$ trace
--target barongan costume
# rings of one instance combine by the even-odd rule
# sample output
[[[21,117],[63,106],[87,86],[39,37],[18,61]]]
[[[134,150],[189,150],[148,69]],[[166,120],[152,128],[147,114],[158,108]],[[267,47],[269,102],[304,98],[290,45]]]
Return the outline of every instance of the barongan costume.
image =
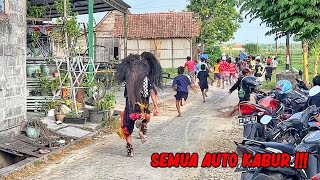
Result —
[[[118,131],[119,136],[124,139],[130,137],[133,131],[135,123],[139,130],[146,134],[147,130],[147,124],[150,120],[150,114],[149,105],[150,93],[152,90],[157,93],[156,89],[162,87],[162,69],[159,61],[155,58],[153,54],[148,52],[145,52],[140,55],[130,55],[122,61],[122,63],[118,66],[116,76],[116,80],[120,83],[125,82],[125,91],[124,96],[126,99],[126,106],[124,111],[121,115],[121,127]],[[132,144],[127,143],[128,156],[133,156],[133,149]]]

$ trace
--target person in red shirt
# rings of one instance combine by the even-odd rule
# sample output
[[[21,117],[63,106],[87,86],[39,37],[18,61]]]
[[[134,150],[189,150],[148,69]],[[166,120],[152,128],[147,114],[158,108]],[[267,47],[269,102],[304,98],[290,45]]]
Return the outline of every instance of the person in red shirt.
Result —
[[[195,68],[196,62],[191,60],[191,57],[189,56],[187,57],[187,61],[184,66],[185,67],[187,67],[188,73],[190,77],[190,78],[192,81],[193,83],[195,80]]]
[[[233,62],[231,60],[231,59],[227,61],[230,65],[230,84],[232,84],[232,81],[235,82],[237,78],[236,75],[237,69],[237,65]]]
[[[228,62],[226,60],[228,59],[225,57],[226,56],[222,57],[222,61],[220,63],[219,67],[220,73],[222,80],[222,89],[224,89],[225,81],[229,80],[230,74],[229,69],[230,71],[230,66]]]

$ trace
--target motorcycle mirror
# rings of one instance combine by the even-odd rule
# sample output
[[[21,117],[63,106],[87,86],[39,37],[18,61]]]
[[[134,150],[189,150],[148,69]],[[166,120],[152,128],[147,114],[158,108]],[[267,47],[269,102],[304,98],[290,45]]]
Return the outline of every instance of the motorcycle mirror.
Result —
[[[272,119],[272,117],[268,115],[264,115],[260,120],[260,121],[263,125],[267,125]]]
[[[320,86],[315,86],[309,90],[309,96],[314,96],[318,94],[319,92],[320,94]]]

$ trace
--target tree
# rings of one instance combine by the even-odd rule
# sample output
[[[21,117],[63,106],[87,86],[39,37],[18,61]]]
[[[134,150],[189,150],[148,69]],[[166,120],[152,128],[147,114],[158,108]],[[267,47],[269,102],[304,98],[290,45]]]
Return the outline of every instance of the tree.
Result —
[[[218,46],[207,46],[206,50],[206,54],[207,52],[209,56],[209,63],[211,66],[215,66],[213,65],[217,62],[215,61],[222,56],[222,51],[220,47]]]
[[[276,34],[276,38],[278,38],[289,35],[297,35],[298,39],[303,41],[304,56],[304,77],[306,82],[309,83],[308,72],[308,45],[309,41],[313,41],[317,37],[319,36],[320,26],[320,3],[318,0],[300,1],[278,0],[240,0],[241,12],[247,12],[246,18],[249,14],[251,19],[252,20],[260,17],[260,20],[272,29],[265,34],[267,35]]]
[[[245,49],[248,53],[256,55],[258,54],[258,45],[254,43],[250,43],[245,45],[244,46]]]
[[[313,75],[314,77],[318,75],[318,63],[320,55],[320,39],[318,36],[313,42],[311,46],[312,48],[311,47],[311,52],[315,59],[314,60],[314,68]]]
[[[210,45],[215,45],[218,43],[226,42],[232,38],[235,31],[240,27],[240,23],[242,22],[242,18],[240,14],[236,8],[236,0],[190,0],[187,9],[196,13],[200,16],[201,22],[201,35],[197,42],[207,43],[205,44]]]

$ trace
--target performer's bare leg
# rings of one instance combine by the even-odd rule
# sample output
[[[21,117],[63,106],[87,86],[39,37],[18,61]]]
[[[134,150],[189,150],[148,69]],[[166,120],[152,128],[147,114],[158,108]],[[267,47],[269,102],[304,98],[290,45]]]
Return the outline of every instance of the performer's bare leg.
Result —
[[[152,91],[151,89],[150,94],[154,107],[154,116],[157,116],[159,112],[158,99],[157,95],[153,89]]]
[[[131,135],[129,135],[126,137],[127,145],[128,155],[129,157],[133,157],[134,155],[132,144],[132,140]],[[130,154],[129,152],[130,150]]]

